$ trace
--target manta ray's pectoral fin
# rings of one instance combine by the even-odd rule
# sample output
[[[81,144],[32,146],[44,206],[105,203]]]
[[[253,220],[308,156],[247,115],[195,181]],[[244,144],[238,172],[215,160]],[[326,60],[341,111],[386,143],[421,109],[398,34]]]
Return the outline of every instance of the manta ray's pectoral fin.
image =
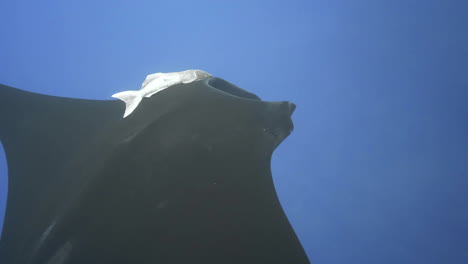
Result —
[[[0,140],[6,153],[8,170],[8,191],[7,206],[2,235],[0,242],[0,263],[10,264],[15,263],[31,263],[26,262],[36,243],[40,243],[50,232],[48,228],[52,217],[59,209],[61,202],[66,199],[68,191],[75,188],[74,182],[77,178],[72,177],[69,173],[64,173],[60,170],[72,161],[82,147],[92,144],[90,140],[111,122],[122,119],[117,113],[123,110],[123,105],[116,100],[109,101],[76,99],[51,96],[29,92],[0,84]],[[22,250],[16,255],[18,247]]]

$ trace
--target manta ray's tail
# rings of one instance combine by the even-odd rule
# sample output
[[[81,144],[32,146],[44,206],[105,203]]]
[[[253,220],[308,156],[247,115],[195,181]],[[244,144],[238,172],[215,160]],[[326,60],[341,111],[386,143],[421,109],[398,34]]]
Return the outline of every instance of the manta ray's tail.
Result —
[[[126,109],[124,114],[124,118],[131,114],[137,107],[143,98],[143,97],[139,91],[123,91],[125,92],[120,92],[112,95],[112,97],[117,98],[125,102],[126,106]]]

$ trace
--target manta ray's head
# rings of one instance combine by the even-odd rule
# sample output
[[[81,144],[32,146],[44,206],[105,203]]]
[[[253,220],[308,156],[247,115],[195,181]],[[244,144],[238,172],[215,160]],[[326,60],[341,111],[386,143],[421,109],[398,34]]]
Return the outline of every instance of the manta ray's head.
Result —
[[[206,151],[220,155],[230,155],[247,157],[252,156],[270,156],[274,149],[293,131],[293,124],[291,117],[296,107],[293,103],[285,101],[273,102],[263,101],[257,96],[219,78],[212,77],[201,81],[175,86],[143,101],[141,109],[137,109],[133,118],[128,121],[146,124],[144,129],[145,139],[151,138],[151,142],[158,144],[157,149],[165,149],[169,153],[179,147],[187,148],[186,153],[192,151]],[[199,74],[208,74],[200,70]]]

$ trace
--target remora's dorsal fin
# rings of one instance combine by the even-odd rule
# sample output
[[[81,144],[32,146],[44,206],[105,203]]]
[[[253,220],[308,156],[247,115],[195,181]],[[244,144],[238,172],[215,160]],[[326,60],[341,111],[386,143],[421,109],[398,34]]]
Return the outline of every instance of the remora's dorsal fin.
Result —
[[[58,190],[51,187],[68,176],[57,172],[66,160],[70,159],[77,149],[84,145],[89,144],[88,139],[95,135],[106,123],[115,120],[122,120],[120,114],[124,107],[118,100],[108,101],[88,100],[57,97],[28,92],[0,84],[0,138],[5,150],[8,168],[8,190],[7,207],[0,246],[0,255],[4,258],[8,258],[8,254],[18,254],[10,251],[10,248],[21,248],[32,237],[41,235],[34,234],[38,229],[36,225],[41,224],[41,219],[31,218],[39,212],[46,212],[42,215],[47,215],[61,199],[63,188]],[[50,193],[46,195],[58,201],[42,202],[43,193]]]

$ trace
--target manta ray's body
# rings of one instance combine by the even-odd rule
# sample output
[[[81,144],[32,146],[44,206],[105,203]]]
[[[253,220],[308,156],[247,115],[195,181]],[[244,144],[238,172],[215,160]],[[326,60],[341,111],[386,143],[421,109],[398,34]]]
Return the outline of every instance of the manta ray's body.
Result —
[[[198,263],[209,264],[241,264],[258,263],[305,264],[309,262],[302,247],[284,213],[275,192],[270,170],[270,160],[274,149],[292,130],[291,115],[295,106],[287,102],[267,102],[219,78],[210,77],[198,81],[176,84],[152,97],[144,98],[133,114],[123,119],[124,105],[119,101],[102,101],[65,98],[36,94],[0,85],[0,137],[6,152],[9,176],[7,208],[0,248],[0,264],[83,264],[87,263],[176,264]]]

